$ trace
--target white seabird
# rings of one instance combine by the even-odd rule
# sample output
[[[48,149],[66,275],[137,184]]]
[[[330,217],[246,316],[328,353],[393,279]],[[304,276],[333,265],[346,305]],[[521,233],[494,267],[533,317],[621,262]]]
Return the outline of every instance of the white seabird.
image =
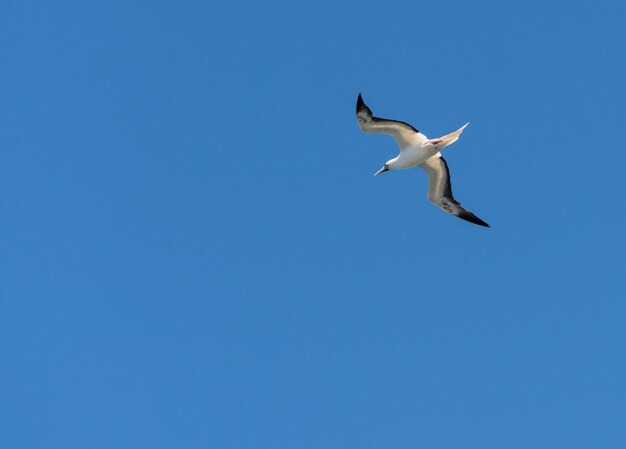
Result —
[[[486,227],[491,227],[471,212],[463,208],[453,197],[451,188],[450,175],[447,164],[439,151],[456,142],[468,123],[452,133],[435,139],[429,139],[419,131],[407,123],[400,121],[379,118],[374,116],[359,94],[356,107],[356,118],[361,130],[367,133],[380,133],[389,135],[394,138],[400,149],[400,154],[386,163],[374,176],[393,169],[406,169],[418,166],[427,172],[429,180],[428,191],[428,200],[446,212],[469,222]]]

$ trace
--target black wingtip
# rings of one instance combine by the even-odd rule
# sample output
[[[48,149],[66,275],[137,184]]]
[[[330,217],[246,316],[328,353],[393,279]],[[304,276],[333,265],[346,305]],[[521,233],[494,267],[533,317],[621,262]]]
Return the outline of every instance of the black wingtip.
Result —
[[[356,111],[357,113],[362,109],[364,108],[365,104],[362,98],[362,97],[361,93],[359,93],[356,106]]]
[[[474,215],[471,219],[465,218],[463,218],[470,222],[484,227],[490,228],[491,226],[487,223],[479,218],[475,216]]]
[[[481,226],[490,228],[491,226],[487,223],[472,213],[468,211],[465,211],[465,213],[462,213],[456,216],[464,220]]]

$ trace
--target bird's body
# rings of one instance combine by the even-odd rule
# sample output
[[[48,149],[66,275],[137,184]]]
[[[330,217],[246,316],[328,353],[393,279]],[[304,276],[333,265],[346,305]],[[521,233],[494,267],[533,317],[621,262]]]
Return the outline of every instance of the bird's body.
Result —
[[[425,145],[419,143],[417,144],[405,147],[396,158],[392,159],[388,164],[391,169],[406,169],[414,167],[421,164],[436,154],[438,151],[431,146]]]
[[[406,169],[418,166],[427,172],[429,177],[429,184],[428,199],[443,210],[460,218],[479,225],[489,227],[487,223],[462,207],[452,196],[449,171],[446,162],[440,154],[441,150],[457,141],[467,124],[450,134],[434,139],[429,139],[422,133],[407,123],[399,121],[379,118],[374,116],[359,94],[356,109],[357,121],[361,130],[368,133],[380,133],[392,136],[396,141],[400,149],[399,155],[388,161],[374,176],[386,171],[396,169]]]

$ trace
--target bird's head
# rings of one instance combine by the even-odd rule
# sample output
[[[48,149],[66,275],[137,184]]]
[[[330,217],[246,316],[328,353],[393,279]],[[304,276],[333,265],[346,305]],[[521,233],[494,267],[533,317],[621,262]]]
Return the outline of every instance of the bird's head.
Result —
[[[372,176],[376,176],[380,174],[389,170],[390,170],[389,164],[388,163],[384,163],[386,164]]]

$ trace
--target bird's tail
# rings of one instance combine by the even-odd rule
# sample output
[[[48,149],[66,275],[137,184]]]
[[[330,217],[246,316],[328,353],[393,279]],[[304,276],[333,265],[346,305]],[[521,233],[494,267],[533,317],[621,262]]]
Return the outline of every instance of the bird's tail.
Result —
[[[467,126],[468,126],[469,122],[457,130],[451,133],[441,137],[434,139],[430,139],[429,143],[435,146],[438,151],[439,151],[457,141],[460,135]]]

